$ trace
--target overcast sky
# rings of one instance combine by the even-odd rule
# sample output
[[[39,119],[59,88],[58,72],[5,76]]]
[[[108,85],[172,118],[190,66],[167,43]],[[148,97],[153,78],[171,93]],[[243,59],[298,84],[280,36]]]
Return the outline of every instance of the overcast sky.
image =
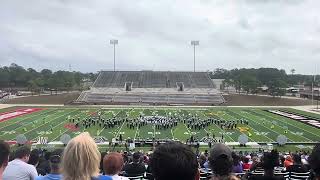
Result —
[[[314,0],[175,0],[30,0],[0,0],[0,66],[8,65],[13,62],[26,67],[32,67],[38,70],[45,68],[56,70],[61,69],[68,70],[70,63],[73,70],[88,72],[95,72],[102,69],[109,70],[113,69],[113,48],[109,43],[109,39],[118,39],[119,43],[116,48],[116,65],[118,70],[181,70],[186,71],[193,70],[193,50],[189,40],[199,40],[200,44],[196,49],[196,71],[212,70],[216,68],[224,68],[228,69],[244,67],[275,67],[284,69],[289,73],[289,69],[296,68],[296,73],[311,74],[315,72],[315,63],[320,67],[320,0]]]

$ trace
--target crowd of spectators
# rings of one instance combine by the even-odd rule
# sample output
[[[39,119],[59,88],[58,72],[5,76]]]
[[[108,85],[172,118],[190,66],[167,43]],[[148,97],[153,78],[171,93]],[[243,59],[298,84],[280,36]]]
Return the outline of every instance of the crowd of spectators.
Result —
[[[163,180],[197,180],[201,179],[222,180],[235,180],[239,179],[260,180],[297,179],[311,179],[320,180],[320,146],[316,145],[310,154],[304,152],[288,153],[279,153],[275,150],[258,153],[250,153],[234,152],[227,146],[220,143],[213,146],[211,150],[198,154],[194,153],[190,147],[184,144],[176,142],[168,142],[157,146],[154,150],[147,153],[137,152],[106,152],[100,153],[96,144],[88,133],[82,133],[71,140],[64,149],[57,149],[51,152],[44,151],[37,149],[30,150],[28,146],[20,146],[14,152],[10,152],[10,146],[3,141],[0,141],[0,180],[110,180],[148,179]]]

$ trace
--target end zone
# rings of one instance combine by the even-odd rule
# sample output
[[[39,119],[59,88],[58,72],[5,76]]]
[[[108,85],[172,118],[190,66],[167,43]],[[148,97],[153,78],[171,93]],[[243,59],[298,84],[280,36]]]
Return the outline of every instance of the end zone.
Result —
[[[18,109],[13,111],[8,112],[0,113],[0,122],[3,122],[13,118],[27,114],[28,114],[42,110],[41,108],[26,108],[22,109]]]

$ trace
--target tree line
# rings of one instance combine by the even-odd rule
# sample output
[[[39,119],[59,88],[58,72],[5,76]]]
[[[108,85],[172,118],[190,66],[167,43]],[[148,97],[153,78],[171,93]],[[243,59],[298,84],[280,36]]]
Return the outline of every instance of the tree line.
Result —
[[[245,68],[228,70],[219,68],[213,71],[210,75],[212,79],[224,79],[223,84],[224,87],[231,86],[235,87],[238,92],[243,91],[254,94],[258,92],[258,88],[262,86],[267,86],[269,94],[276,96],[278,95],[280,96],[285,94],[285,88],[290,87],[294,85],[303,85],[311,87],[312,81],[316,87],[320,84],[320,77],[319,75],[315,77],[311,75],[295,74],[295,70],[293,68],[288,75],[285,70],[281,69],[273,68],[258,68],[260,69],[251,68],[249,69]]]
[[[83,80],[93,81],[97,78],[97,74],[91,73],[83,73],[74,71],[72,72],[59,70],[59,71],[54,72],[48,69],[43,69],[39,72],[32,68],[25,68],[16,64],[12,63],[10,66],[6,66],[0,67],[0,88],[12,89],[19,88],[27,88],[32,91],[49,90],[66,90],[81,89]]]

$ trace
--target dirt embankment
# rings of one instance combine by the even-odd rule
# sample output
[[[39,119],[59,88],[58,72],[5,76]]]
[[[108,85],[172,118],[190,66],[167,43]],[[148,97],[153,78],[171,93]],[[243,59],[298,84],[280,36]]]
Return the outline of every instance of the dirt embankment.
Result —
[[[79,97],[80,93],[66,93],[64,94],[50,95],[32,96],[17,98],[7,100],[3,103],[8,104],[65,104],[77,99]]]
[[[230,95],[224,95],[225,100],[228,101],[223,105],[230,106],[293,106],[310,105],[312,104],[311,100],[303,99],[292,99],[276,97],[261,96],[249,95],[243,95],[234,94]]]

